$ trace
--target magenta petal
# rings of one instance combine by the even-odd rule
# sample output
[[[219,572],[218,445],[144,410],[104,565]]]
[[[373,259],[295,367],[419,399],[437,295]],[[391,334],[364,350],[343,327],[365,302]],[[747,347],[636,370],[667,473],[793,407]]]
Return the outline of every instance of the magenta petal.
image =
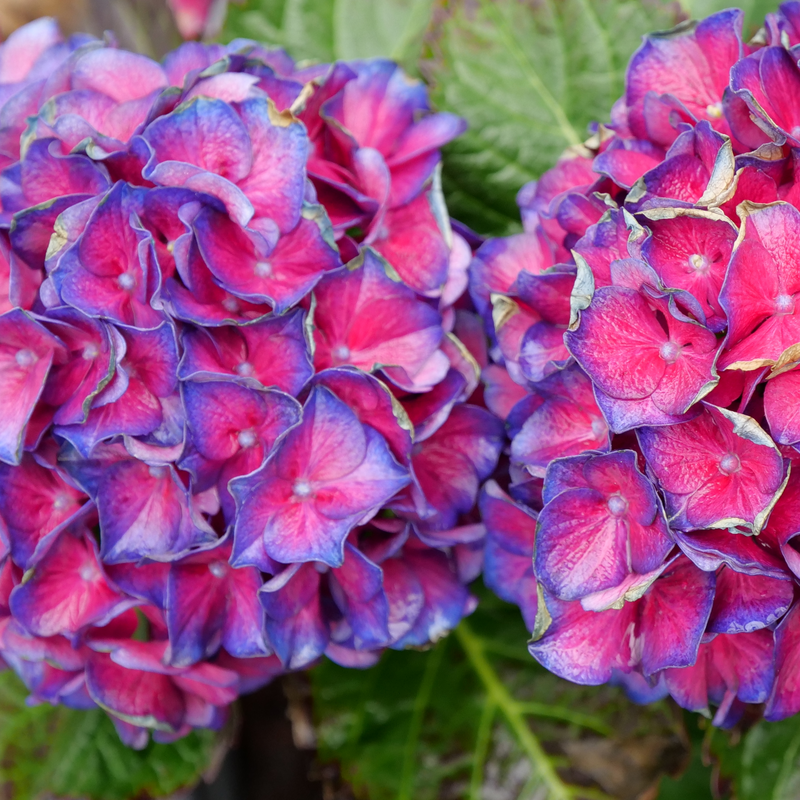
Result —
[[[713,368],[717,349],[716,337],[706,327],[679,319],[664,300],[657,304],[642,291],[614,286],[602,288],[596,292],[588,308],[581,312],[580,326],[566,335],[565,340],[572,353],[599,389],[611,397],[622,400],[643,400],[649,397],[655,406],[668,415],[682,414],[716,378]]]
[[[12,594],[11,605],[14,616],[34,634],[45,637],[59,635],[74,637],[90,624],[100,625],[135,602],[127,598],[111,587],[98,561],[96,544],[89,534],[77,537],[66,531],[58,539],[34,569],[32,576]]]
[[[637,646],[641,647],[641,665],[643,673],[648,676],[665,668],[689,666],[695,662],[699,645],[706,626],[715,596],[715,577],[713,573],[701,571],[682,555],[652,585],[640,602],[640,614],[637,630]]]
[[[800,627],[798,618],[800,607],[796,603],[775,630],[775,682],[765,710],[765,718],[771,720],[780,720],[797,713],[800,708],[800,684],[797,679],[800,662]]]
[[[319,373],[312,379],[312,385],[322,385],[327,387],[355,413],[361,422],[374,428],[384,437],[396,459],[401,463],[407,463],[411,453],[412,437],[407,421],[393,396],[385,385],[375,377],[349,368],[332,368]]]
[[[382,571],[355,547],[346,543],[344,564],[331,573],[331,588],[334,599],[347,620],[353,633],[353,644],[358,650],[385,645],[389,640],[389,606],[382,585]]]
[[[715,600],[708,626],[709,633],[737,633],[751,631],[770,626],[783,616],[790,606],[794,595],[791,581],[762,575],[746,575],[725,566],[717,576]]]
[[[387,211],[381,226],[385,234],[372,240],[373,246],[395,269],[405,283],[425,296],[439,296],[446,281],[449,259],[449,249],[433,208],[435,201],[432,192],[425,192],[406,205]]]
[[[137,460],[123,460],[106,467],[99,482],[97,499],[102,535],[101,556],[106,563],[119,563],[147,558],[170,561],[178,557],[193,546],[214,542],[214,535],[192,510],[188,496],[184,487],[172,466],[150,466]]]
[[[630,573],[646,574],[652,572],[662,563],[673,545],[664,522],[659,501],[652,486],[637,469],[635,454],[629,450],[609,454],[565,459],[555,464],[569,464],[574,458],[582,473],[571,480],[560,466],[555,469],[562,471],[561,491],[551,496],[552,487],[547,493],[549,499],[539,516],[534,564],[537,577],[549,592],[564,600],[576,600],[587,595],[620,585]],[[547,474],[547,482],[552,483],[556,475]]]
[[[424,597],[424,603],[411,628],[408,632],[392,644],[392,648],[399,649],[412,646],[421,646],[425,643],[436,641],[455,627],[463,617],[470,613],[475,608],[475,602],[464,585],[460,581],[447,557],[443,553],[427,548],[423,550],[412,550],[408,547],[404,554],[405,565],[409,567],[422,589]],[[390,621],[394,603],[390,594]]]
[[[476,502],[480,483],[488,477],[495,467],[502,448],[503,428],[499,420],[483,409],[469,405],[456,405],[446,422],[428,438],[415,445],[412,455],[412,464],[415,477],[428,502],[439,515],[438,524],[442,528],[455,527],[458,513],[468,513]]]
[[[387,500],[409,482],[408,474],[392,457],[384,439],[372,428],[362,426],[353,411],[322,385],[313,389],[305,406],[302,422],[287,434],[262,468],[250,476],[234,480],[230,486],[238,505],[238,516],[234,532],[234,563],[254,563],[241,560],[241,554],[262,536],[267,556],[283,563],[319,560],[336,567],[342,563],[344,538],[356,523],[371,516]]]
[[[24,440],[25,428],[42,391],[55,354],[65,352],[59,340],[20,309],[14,309],[0,316],[0,421],[0,460],[10,464],[19,464]]]
[[[239,187],[253,204],[256,216],[271,218],[283,234],[295,227],[299,220],[303,200],[304,180],[303,166],[306,161],[309,147],[307,134],[303,125],[296,121],[286,123],[285,119],[277,115],[261,97],[243,101],[237,109],[250,137],[253,159],[249,174],[238,182]]]
[[[330,637],[328,626],[322,615],[319,587],[321,577],[313,565],[308,564],[295,568],[289,568],[266,583],[258,595],[266,612],[269,641],[286,668],[299,668],[308,665],[324,652]]]
[[[776,376],[767,382],[764,393],[764,411],[772,437],[778,444],[793,444],[800,441],[800,409],[795,401],[800,389],[800,372],[792,371]]]
[[[800,212],[788,203],[778,203],[751,209],[743,221],[744,235],[734,251],[719,300],[728,317],[729,326],[720,365],[725,370],[736,363],[746,370],[779,363],[784,352],[800,341],[800,322],[795,311],[795,296],[800,290],[800,260],[797,256],[797,243],[800,239]]]
[[[188,329],[183,336],[184,353],[179,369],[179,378],[204,380],[213,375],[226,375],[245,385],[260,387],[274,386],[292,395],[297,395],[313,372],[305,331],[306,314],[302,310],[296,309],[282,316],[266,318],[246,325]]]
[[[677,543],[686,555],[701,569],[712,572],[725,563],[735,571],[750,575],[768,575],[772,577],[781,578],[787,575],[786,563],[775,553],[760,542],[761,537],[754,537],[731,534],[724,530],[707,530],[694,532],[672,531]],[[770,526],[778,513],[777,506],[770,518]]]
[[[543,237],[537,234],[523,233],[500,239],[491,239],[481,246],[476,253],[470,271],[470,293],[479,312],[485,316],[490,308],[490,294],[495,293],[508,293],[518,276],[523,271],[536,275],[555,264],[551,251]]]
[[[552,621],[543,636],[528,645],[531,655],[545,667],[559,676],[580,684],[597,685],[607,682],[611,677],[614,669],[627,671],[633,659],[629,631],[636,617],[635,605],[627,602],[620,610],[612,609],[600,612],[584,611],[579,602],[567,602],[545,595],[545,601]]]
[[[783,460],[772,442],[754,420],[707,404],[702,414],[691,421],[659,428],[642,428],[637,432],[640,444],[651,471],[665,493],[667,511],[674,527],[685,530],[742,525],[757,532],[763,525],[784,479]]]
[[[72,78],[75,89],[92,89],[107,95],[119,103],[143,97],[158,89],[166,88],[168,80],[160,65],[145,56],[114,48],[103,48],[89,51],[80,57],[75,64]]]
[[[12,556],[15,562],[23,568],[28,569],[41,557],[58,532],[84,510],[85,496],[72,485],[67,483],[57,471],[45,468],[36,462],[32,456],[25,455],[19,467],[0,466],[0,515],[6,526]]]
[[[268,651],[264,639],[263,611],[258,600],[258,591],[263,583],[260,573],[252,567],[234,571],[228,564],[229,546],[207,551],[201,555],[189,557],[172,565],[169,578],[167,600],[167,617],[171,646],[171,665],[186,666],[213,655],[223,643],[227,652],[239,657],[266,655]]]
[[[553,459],[577,454],[587,450],[605,450],[609,448],[608,427],[595,400],[591,382],[576,365],[557,372],[533,386],[532,392],[521,405],[514,407],[506,417],[512,432],[511,456],[514,461],[525,466],[531,474],[543,477],[547,466]],[[539,401],[529,414],[527,405],[534,398]]]
[[[381,366],[402,366],[411,378],[420,372],[438,347],[442,337],[441,318],[431,306],[419,300],[412,290],[388,277],[379,258],[367,249],[362,268],[352,270],[343,268],[326,276],[314,290],[317,303],[314,316],[316,349],[315,364],[318,369],[349,364],[370,372]]]
[[[245,448],[259,447],[264,456],[270,451],[276,439],[300,419],[300,407],[292,398],[279,392],[253,389],[225,381],[183,383],[183,396],[188,425],[198,452],[209,460],[228,460]]]
[[[180,163],[194,166],[227,179],[235,183],[247,176],[253,163],[252,146],[245,125],[230,105],[221,100],[199,97],[183,104],[170,114],[160,117],[148,126],[143,135],[155,152],[158,162],[170,164]],[[156,167],[151,179],[158,183],[162,181],[162,172]],[[183,185],[184,181],[178,179],[169,179],[168,185]]]
[[[761,630],[748,633],[716,635],[711,641],[701,644],[695,666],[665,671],[665,680],[672,696],[683,707],[692,710],[707,712],[709,701],[720,706],[714,720],[714,724],[725,724],[730,713],[735,715],[737,701],[753,703],[764,702],[770,693],[775,675],[773,664],[773,637],[770,631]]]
[[[109,655],[101,653],[92,653],[86,667],[87,687],[92,698],[103,708],[124,721],[138,726],[176,732],[181,727],[186,711],[184,695],[168,676],[124,667],[114,663]]]
[[[652,234],[643,247],[643,257],[656,271],[666,287],[684,289],[692,293],[702,305],[710,328],[717,330],[725,326],[725,314],[718,299],[736,237],[736,228],[727,221],[688,215],[647,221]]]

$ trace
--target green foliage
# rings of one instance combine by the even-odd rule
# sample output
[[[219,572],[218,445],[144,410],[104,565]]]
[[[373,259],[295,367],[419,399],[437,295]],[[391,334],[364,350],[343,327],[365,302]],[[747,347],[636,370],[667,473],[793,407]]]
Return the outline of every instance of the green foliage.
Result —
[[[721,10],[737,6],[745,11],[745,36],[749,38],[762,26],[766,14],[775,11],[782,0],[738,0],[734,2],[722,0],[682,0],[682,4],[691,17],[700,19]]]
[[[732,746],[729,737],[724,733],[715,731],[710,743],[710,750],[719,761],[720,770],[735,786],[737,800],[796,800],[800,795],[800,719],[796,716],[779,722],[760,721],[754,725]]]
[[[358,797],[373,800],[425,800],[444,797],[477,799],[490,796],[517,798],[634,798],[657,782],[663,769],[680,769],[686,757],[681,720],[666,702],[640,708],[629,703],[620,690],[610,687],[581,687],[563,682],[537,665],[525,650],[526,632],[517,610],[482,591],[480,609],[452,635],[426,652],[387,652],[376,667],[366,672],[343,669],[327,661],[311,672],[322,760],[339,760],[346,780],[351,781]]]
[[[229,39],[237,36],[258,39],[283,46],[297,59],[325,61],[383,56],[397,60],[412,72],[416,72],[416,63],[421,51],[423,34],[429,22],[433,0],[297,0],[249,0],[242,7],[231,7],[226,25],[225,38]]]
[[[515,202],[515,191],[553,165],[562,151],[587,139],[589,122],[607,120],[612,104],[622,93],[626,63],[646,31],[671,27],[678,17],[675,3],[628,0],[561,0],[557,3],[531,3],[512,0],[452,0],[444,5],[428,39],[430,53],[423,70],[432,85],[436,106],[463,114],[471,124],[467,133],[447,148],[443,184],[452,215],[483,233],[505,233],[517,228],[519,215]]]
[[[45,705],[29,707],[25,704],[26,689],[12,672],[0,672],[0,796],[23,800],[36,800],[47,797],[78,797],[90,800],[126,800],[130,798],[163,797],[197,781],[212,759],[217,741],[216,735],[209,731],[196,732],[172,745],[151,744],[140,753],[123,746],[109,718],[101,711],[78,711]]]

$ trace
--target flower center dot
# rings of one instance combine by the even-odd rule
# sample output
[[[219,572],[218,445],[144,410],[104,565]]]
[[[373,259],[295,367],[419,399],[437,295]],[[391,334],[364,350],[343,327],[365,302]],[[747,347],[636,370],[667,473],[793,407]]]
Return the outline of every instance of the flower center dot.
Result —
[[[256,443],[257,439],[255,432],[249,429],[238,432],[238,442],[242,448],[247,448],[251,447]]]
[[[227,571],[227,565],[223,562],[219,561],[215,561],[210,563],[208,567],[209,571],[214,577],[218,578],[222,578],[226,575]]]
[[[607,430],[607,426],[604,420],[597,418],[592,421],[591,426],[592,434],[598,438],[606,434]]]
[[[134,288],[136,282],[134,276],[130,273],[126,273],[119,274],[118,281],[118,285],[123,289],[128,291]]]
[[[691,268],[697,272],[703,273],[707,272],[710,264],[709,260],[705,255],[699,254],[693,254],[689,256],[688,261]]]
[[[92,360],[96,358],[99,354],[99,350],[97,346],[93,344],[90,344],[85,347],[83,351],[82,356],[85,360]]]
[[[718,119],[722,117],[723,112],[722,107],[722,102],[707,105],[706,110],[706,115],[710,118],[714,119]]]
[[[350,357],[350,349],[345,345],[340,345],[335,347],[333,351],[333,355],[337,360],[344,361],[348,360]]]
[[[30,349],[24,348],[26,349],[20,349],[15,355],[15,362],[21,367],[27,367],[34,363],[36,359],[35,354]]]
[[[272,273],[272,267],[270,261],[258,261],[255,266],[254,270],[256,275],[263,278],[270,277]]]
[[[166,471],[166,468],[162,466],[149,466],[149,472],[150,476],[154,478],[159,478],[163,477]]]
[[[82,580],[86,581],[90,581],[95,579],[97,575],[97,571],[91,563],[85,563],[80,567],[79,571],[79,575]]]
[[[236,373],[240,376],[244,377],[248,377],[252,375],[254,371],[252,364],[248,362],[241,362],[236,368]]]
[[[775,307],[778,313],[784,314],[789,313],[793,310],[794,301],[792,296],[787,294],[779,294],[775,300]]]
[[[53,502],[53,510],[62,510],[70,505],[71,500],[67,494],[63,493],[59,493],[55,498]]]
[[[300,479],[295,482],[293,489],[294,495],[302,498],[307,497],[311,494],[312,488],[308,480]]]
[[[223,307],[228,311],[234,313],[238,312],[240,308],[238,301],[232,297],[226,297],[222,302]]]
[[[607,504],[609,511],[612,515],[618,517],[624,515],[628,508],[628,504],[624,497],[618,494],[614,494],[608,499]]]
[[[738,472],[741,467],[739,456],[728,452],[719,462],[719,469],[722,474],[727,475],[731,475]]]
[[[681,349],[679,345],[671,341],[668,341],[661,345],[659,352],[661,358],[668,363],[672,363],[676,361]]]

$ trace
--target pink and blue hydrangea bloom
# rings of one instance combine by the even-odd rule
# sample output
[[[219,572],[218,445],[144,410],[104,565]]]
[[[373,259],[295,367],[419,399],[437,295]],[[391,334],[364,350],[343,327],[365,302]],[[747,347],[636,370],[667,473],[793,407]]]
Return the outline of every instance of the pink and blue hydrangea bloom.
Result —
[[[197,726],[219,727],[234,696],[325,656],[347,667],[370,667],[384,648],[421,647],[443,635],[475,607],[466,585],[482,567],[488,586],[523,610],[533,656],[561,677],[588,684],[612,681],[642,700],[670,693],[678,703],[730,727],[749,703],[765,703],[769,720],[798,713],[798,612],[794,597],[800,562],[797,395],[800,197],[795,146],[800,140],[800,71],[783,45],[800,42],[798,4],[787,3],[767,19],[765,45],[742,42],[742,13],[733,10],[647,38],[632,59],[610,126],[518,194],[524,233],[470,247],[451,231],[437,181],[441,147],[464,130],[461,119],[430,110],[425,87],[385,60],[298,69],[287,55],[243,40],[223,46],[188,43],[160,63],[98,43],[64,42],[52,23],[35,22],[0,48],[1,227],[13,226],[0,247],[0,655],[27,683],[33,700],[107,709],[130,746],[175,739]],[[198,36],[219,4],[176,2],[185,32]]]
[[[83,36],[65,42],[54,23],[44,20],[21,29],[0,46],[0,228],[0,622],[0,658],[26,682],[33,701],[107,710],[124,742],[136,748],[181,737],[195,727],[219,728],[234,697],[325,656],[353,668],[373,664],[385,648],[421,647],[450,631],[476,604],[465,586],[478,572],[484,529],[473,520],[480,485],[494,470],[502,448],[502,426],[487,410],[464,404],[479,388],[477,365],[453,331],[470,255],[468,244],[452,234],[438,184],[439,148],[464,130],[461,118],[430,112],[426,88],[386,60],[298,69],[286,53],[240,39],[226,46],[186,43],[160,63]],[[211,29],[224,3],[173,2],[179,24],[189,37]],[[432,477],[452,452],[443,481]],[[305,106],[293,107],[306,85]]]
[[[485,242],[476,252],[470,268],[470,295],[490,338],[490,360],[482,362],[486,404],[507,424],[509,472],[482,488],[481,509],[486,529],[484,579],[500,596],[519,606],[529,630],[535,630],[530,653],[554,673],[582,684],[615,683],[643,702],[669,694],[686,709],[704,712],[723,728],[737,723],[747,703],[766,703],[765,717],[778,720],[800,711],[796,674],[800,667],[796,584],[800,569],[798,360],[800,337],[795,306],[800,289],[797,255],[800,204],[794,147],[800,139],[800,71],[788,47],[800,43],[800,6],[792,1],[767,18],[765,42],[742,42],[742,12],[731,10],[646,38],[628,66],[625,95],[613,108],[611,124],[518,195],[525,233]],[[564,351],[544,336],[543,323],[562,325]]]

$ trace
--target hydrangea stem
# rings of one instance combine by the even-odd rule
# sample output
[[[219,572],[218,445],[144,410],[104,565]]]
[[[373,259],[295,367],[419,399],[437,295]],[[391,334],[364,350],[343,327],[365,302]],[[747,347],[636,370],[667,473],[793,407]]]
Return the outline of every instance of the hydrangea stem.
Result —
[[[530,759],[534,770],[539,774],[543,782],[548,788],[551,800],[570,800],[572,793],[557,774],[544,750],[526,722],[522,708],[506,689],[487,659],[480,639],[465,620],[455,629],[455,635],[483,684],[488,696],[487,701],[496,705],[504,715],[523,749]]]
[[[423,721],[437,673],[446,647],[446,642],[440,642],[433,650],[427,662],[414,703],[412,717],[404,750],[403,765],[398,800],[412,800],[416,754]]]

